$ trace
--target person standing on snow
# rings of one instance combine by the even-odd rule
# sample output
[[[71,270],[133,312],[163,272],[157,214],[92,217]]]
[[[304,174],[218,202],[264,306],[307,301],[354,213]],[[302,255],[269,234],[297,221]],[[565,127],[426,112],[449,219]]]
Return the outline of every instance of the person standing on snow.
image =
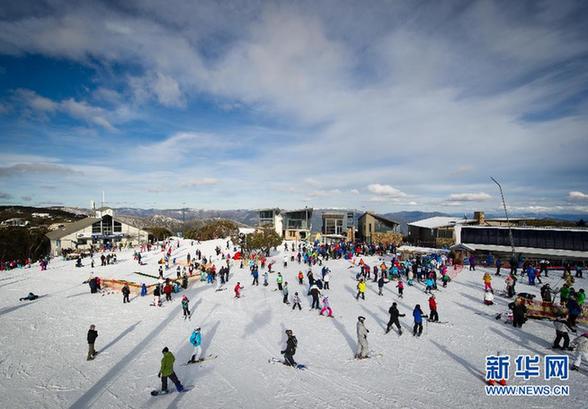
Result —
[[[555,320],[553,321],[556,332],[556,337],[553,343],[552,349],[557,349],[572,350],[569,347],[570,338],[569,337],[569,331],[574,331],[569,325],[568,321],[563,319],[565,315],[562,313],[558,313]],[[559,345],[562,338],[564,342],[563,347]]]
[[[95,325],[91,325],[88,331],[87,336],[88,347],[89,347],[88,351],[87,360],[93,360],[95,356],[97,353],[95,350],[94,346],[96,338],[98,337],[98,333],[95,328]]]
[[[403,294],[404,286],[402,279],[399,278],[399,280],[396,287],[398,288],[398,290],[399,298],[403,298]]]
[[[289,291],[288,286],[288,282],[285,282],[282,290],[283,298],[283,303],[286,304],[290,304],[288,300]]]
[[[313,284],[310,289],[310,294],[312,297],[312,302],[311,309],[319,309],[319,296],[321,293],[316,284]]]
[[[324,312],[328,312],[328,317],[333,317],[332,312],[329,301],[328,296],[324,296],[322,301],[323,303],[323,307],[320,312],[321,317],[322,316]]]
[[[576,352],[576,356],[573,364],[571,370],[578,370],[580,366],[583,359],[588,361],[588,332],[585,332],[580,336],[576,338],[572,341],[571,345]]]
[[[295,355],[297,346],[297,340],[292,331],[288,329],[286,333],[288,337],[285,350],[281,351],[281,354],[283,354],[285,359],[285,365],[296,367],[297,363],[294,360],[293,356]]]
[[[283,281],[283,277],[280,272],[278,275],[276,279],[277,284],[279,292],[280,291],[284,290],[283,289],[282,285]]]
[[[234,298],[240,298],[240,293],[242,288],[243,290],[243,286],[240,285],[240,282],[237,282],[236,286],[234,287],[234,291],[235,295]]]
[[[379,278],[377,284],[378,284],[378,288],[379,290],[378,295],[383,296],[383,287],[385,283],[384,273],[382,273]]]
[[[299,310],[301,310],[300,298],[298,294],[298,292],[295,292],[293,299],[293,305],[292,309],[294,310],[298,305]]]
[[[419,304],[417,304],[414,309],[413,311],[414,323],[413,332],[413,336],[421,336],[423,330],[422,321],[424,314]]]
[[[194,363],[200,361],[201,353],[202,352],[201,345],[202,342],[201,329],[199,326],[198,328],[194,329],[189,339],[189,342],[193,345],[194,349],[193,354],[188,362],[190,363]]]
[[[191,319],[191,315],[189,307],[189,300],[187,296],[185,294],[182,298],[181,305],[182,305],[183,313],[183,317],[184,319],[188,318]]]
[[[178,392],[181,392],[185,389],[175,374],[173,367],[175,360],[174,355],[169,351],[168,347],[164,347],[162,351],[163,355],[161,362],[160,370],[158,375],[161,379],[162,385],[162,393],[167,393],[167,379],[170,378],[175,385]]]
[[[388,333],[391,329],[393,324],[397,326],[399,335],[402,335],[402,332],[401,327],[399,321],[399,317],[403,317],[406,315],[404,314],[400,314],[396,302],[393,302],[393,303],[389,310],[390,317],[389,321],[387,325],[386,333]]]
[[[257,269],[255,268],[253,268],[251,274],[253,278],[252,285],[259,285],[259,279],[258,281],[259,275],[259,273]]]
[[[329,284],[330,282],[330,271],[331,270],[327,269],[324,275],[323,280],[324,284],[323,289],[325,290],[329,290],[330,288]]]
[[[437,303],[434,294],[431,294],[431,295],[428,301],[430,310],[429,320],[433,322],[438,322],[439,318],[437,310]]]
[[[366,282],[362,279],[364,278],[360,279],[357,285],[358,292],[356,296],[356,300],[358,300],[361,295],[361,297],[364,301],[365,299]]]
[[[357,351],[355,357],[357,359],[361,359],[368,358],[368,346],[367,335],[369,331],[365,326],[364,322],[366,317],[359,316],[356,326],[357,333],[358,343]]]
[[[129,294],[130,296],[130,289],[127,283],[122,288],[121,293],[122,291],[123,297],[123,303],[130,303]]]

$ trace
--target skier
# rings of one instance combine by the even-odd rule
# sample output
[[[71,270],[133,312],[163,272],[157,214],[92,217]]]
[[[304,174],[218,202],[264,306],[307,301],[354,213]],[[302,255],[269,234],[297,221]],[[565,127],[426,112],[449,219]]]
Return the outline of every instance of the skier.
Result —
[[[145,283],[142,283],[141,289],[141,293],[140,294],[142,297],[147,295],[148,293],[148,291]]]
[[[361,296],[363,300],[365,300],[365,296],[366,284],[363,278],[361,279],[360,279],[357,285],[358,292],[356,296],[356,300],[358,300],[360,296]]]
[[[569,325],[567,321],[563,319],[564,315],[563,313],[558,313],[553,323],[556,331],[556,337],[553,343],[552,349],[559,349],[570,350],[569,345],[570,340],[568,332],[570,331],[574,331]],[[563,347],[559,345],[562,338],[564,342]]]
[[[183,316],[184,320],[187,318],[191,319],[191,313],[189,307],[189,300],[187,296],[185,294],[182,298],[181,304],[182,306],[183,312]]]
[[[154,306],[161,306],[160,296],[161,294],[159,285],[156,285],[153,291],[154,300],[153,303]]]
[[[330,289],[329,285],[330,279],[330,271],[328,268],[325,273],[323,278],[324,286],[323,288],[326,290],[328,290]]]
[[[328,317],[333,317],[332,312],[329,301],[328,296],[324,296],[322,301],[323,303],[323,307],[320,312],[321,317],[326,310],[328,313]]]
[[[292,331],[288,329],[286,333],[288,337],[285,350],[281,351],[281,354],[283,354],[285,359],[285,365],[296,367],[298,364],[295,362],[293,357],[295,354],[297,346],[297,340]]]
[[[125,284],[122,288],[121,293],[122,291],[123,297],[123,303],[130,303],[129,294],[130,296],[130,290],[128,284]]]
[[[283,303],[286,304],[290,304],[288,300],[289,291],[288,288],[288,282],[285,282],[282,290],[283,298]]]
[[[432,290],[434,286],[434,280],[430,277],[428,277],[425,281],[425,286],[426,286],[425,290],[425,294],[432,294]]]
[[[398,293],[400,298],[403,298],[403,295],[404,285],[401,278],[399,280],[396,287],[398,288]]]
[[[493,292],[492,286],[491,283],[492,279],[491,275],[487,272],[486,272],[483,277],[484,286],[484,290],[489,290]]]
[[[29,294],[25,297],[20,298],[19,301],[23,301],[26,300],[30,301],[35,300],[40,297],[31,292],[29,292]]]
[[[515,274],[511,273],[509,273],[505,280],[507,296],[508,298],[512,298],[515,294],[515,287],[517,279]]]
[[[242,288],[243,290],[243,286],[240,285],[240,282],[237,282],[236,286],[234,287],[234,291],[235,295],[234,298],[240,298],[240,293]]]
[[[167,393],[167,379],[170,378],[175,385],[178,392],[181,392],[185,389],[175,374],[173,367],[175,360],[174,355],[169,351],[168,347],[164,347],[162,351],[163,357],[161,361],[161,365],[160,370],[158,375],[161,379],[162,385],[162,393]]]
[[[357,359],[361,359],[368,358],[368,346],[367,335],[369,331],[365,326],[364,322],[366,317],[358,316],[358,321],[356,325],[358,344],[357,351],[355,357]]]
[[[414,323],[413,332],[413,336],[421,336],[423,330],[422,321],[424,313],[423,312],[419,304],[417,304],[414,309],[413,311]]]
[[[434,294],[431,294],[431,295],[428,301],[430,310],[429,320],[433,322],[438,322],[439,318],[437,310],[437,304],[436,299]]]
[[[293,305],[292,309],[294,310],[298,305],[299,310],[301,310],[300,298],[299,297],[298,292],[295,292],[293,299]]]
[[[88,361],[93,360],[95,356],[97,353],[94,346],[96,338],[98,337],[98,333],[95,328],[96,328],[95,325],[91,325],[88,331],[87,336],[88,348],[89,346],[87,358]]]
[[[574,370],[578,370],[580,366],[583,359],[588,360],[588,332],[585,332],[580,336],[574,339],[571,344],[576,351],[576,357],[571,369]]]
[[[379,278],[377,284],[378,284],[378,288],[379,290],[378,295],[383,296],[383,287],[385,283],[384,274],[385,273],[382,273]]]
[[[194,347],[193,355],[192,355],[190,361],[189,359],[188,363],[194,363],[200,361],[201,353],[202,352],[201,345],[202,340],[201,333],[201,328],[199,327],[195,329],[194,329],[189,339],[189,341]]]
[[[171,285],[168,280],[163,289],[163,293],[164,291],[166,301],[172,301],[172,297],[171,294],[173,290]]]
[[[267,271],[265,271],[263,275],[264,279],[263,286],[267,287],[269,285],[268,281],[269,275]]]
[[[393,302],[393,303],[389,310],[390,318],[390,319],[387,325],[386,333],[388,333],[392,327],[392,325],[396,325],[397,326],[399,335],[402,335],[402,332],[401,327],[399,323],[399,317],[403,317],[406,315],[404,314],[400,314],[396,302]]]
[[[310,295],[312,295],[312,302],[311,309],[319,309],[319,299],[320,291],[316,285],[317,284],[313,284],[310,289]]]
[[[258,270],[254,267],[252,270],[251,274],[253,278],[252,285],[257,285],[258,287],[259,283],[258,278],[259,278],[259,274]]]

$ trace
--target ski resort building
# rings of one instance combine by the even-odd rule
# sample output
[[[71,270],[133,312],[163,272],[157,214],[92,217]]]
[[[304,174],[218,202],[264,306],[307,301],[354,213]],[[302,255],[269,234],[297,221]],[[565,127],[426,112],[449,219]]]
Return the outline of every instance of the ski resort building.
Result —
[[[313,209],[307,208],[296,210],[286,211],[276,208],[270,209],[261,209],[258,213],[258,227],[263,228],[272,228],[282,237],[288,240],[304,240],[309,239],[312,227],[311,220]]]
[[[113,245],[121,243],[133,245],[148,241],[148,232],[130,225],[116,218],[113,209],[105,207],[96,209],[94,217],[90,217],[70,223],[65,223],[61,227],[46,234],[50,241],[51,245],[51,256],[61,255],[63,251],[80,250],[89,249],[92,245],[98,247],[104,245]]]
[[[358,219],[358,234],[360,239],[368,243],[392,242],[399,243],[402,237],[400,229],[400,223],[370,212],[366,212]]]
[[[355,233],[355,216],[354,212],[324,212],[322,215],[322,226],[321,233],[324,241],[328,242],[343,239],[345,239],[353,241]]]
[[[476,222],[473,220],[451,217],[437,216],[413,222],[408,224],[408,241],[417,246],[422,246],[439,247],[454,245],[454,229],[456,225],[469,224]]]
[[[516,226],[511,227],[515,254],[522,257],[532,259],[547,258],[553,261],[561,261],[588,260],[588,228],[542,227]],[[508,227],[498,226],[458,226],[455,229],[456,244],[451,249],[465,253],[490,254],[509,260],[512,253]]]

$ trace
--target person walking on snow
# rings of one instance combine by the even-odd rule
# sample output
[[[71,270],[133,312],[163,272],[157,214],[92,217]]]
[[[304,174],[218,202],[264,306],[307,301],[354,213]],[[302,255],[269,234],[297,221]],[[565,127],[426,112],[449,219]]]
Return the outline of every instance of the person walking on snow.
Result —
[[[326,310],[328,313],[328,317],[333,317],[332,312],[329,301],[328,296],[324,296],[322,301],[323,303],[323,307],[320,312],[321,317]]]
[[[295,354],[297,346],[297,339],[293,334],[292,330],[286,330],[287,339],[286,344],[286,349],[280,352],[284,355],[285,361],[285,365],[296,367],[297,363],[295,362],[293,357]]]
[[[242,288],[243,290],[243,286],[241,286],[240,282],[237,282],[236,286],[234,287],[234,291],[235,295],[234,298],[240,298],[240,293]]]
[[[368,346],[367,335],[369,331],[365,326],[364,322],[366,317],[359,316],[356,326],[357,333],[358,343],[357,351],[355,357],[357,359],[361,359],[368,358]]]
[[[430,310],[429,320],[433,322],[438,322],[439,318],[437,310],[437,303],[434,294],[432,294],[429,299],[428,301]]]
[[[563,313],[558,313],[553,323],[556,331],[556,337],[553,343],[552,349],[557,349],[572,350],[569,347],[570,338],[569,337],[569,331],[575,331],[569,325],[567,321],[563,319],[564,315]],[[563,347],[559,345],[562,338],[564,342]]]
[[[419,304],[417,304],[414,309],[413,312],[414,323],[413,332],[413,336],[421,336],[423,330],[422,321],[424,313],[423,312]]]
[[[288,282],[285,282],[282,290],[283,296],[283,303],[286,304],[290,304],[288,300],[289,291],[288,286]]]
[[[292,309],[294,310],[298,305],[299,310],[301,310],[300,298],[298,294],[298,292],[295,292],[293,299],[293,305]]]
[[[183,317],[184,319],[188,318],[191,319],[191,315],[189,307],[189,300],[185,294],[182,298],[181,305],[182,305],[183,313]]]
[[[396,287],[398,288],[398,293],[400,298],[403,298],[403,294],[404,286],[402,279],[399,279],[399,280]]]
[[[188,362],[193,363],[200,361],[201,354],[202,350],[201,345],[202,342],[201,329],[200,327],[194,329],[188,341],[193,345],[194,349],[193,354]]]
[[[87,336],[88,348],[89,346],[87,358],[88,361],[93,360],[97,352],[96,352],[94,347],[96,338],[98,337],[98,333],[95,328],[95,325],[91,325],[88,331]]]
[[[361,297],[364,301],[365,299],[366,282],[362,279],[360,279],[357,285],[358,292],[356,296],[356,300],[358,300],[361,295]]]
[[[576,356],[573,364],[571,370],[579,370],[582,360],[588,360],[588,332],[585,332],[580,336],[576,338],[572,341],[571,346],[576,350]]]
[[[173,368],[175,360],[174,355],[169,351],[168,347],[164,347],[162,351],[163,357],[161,361],[160,371],[158,375],[161,379],[162,385],[162,393],[167,393],[167,378],[171,379],[175,386],[178,392],[181,392],[185,389],[179,380],[176,375]]]
[[[378,293],[379,296],[383,296],[383,287],[385,283],[385,279],[384,276],[386,276],[382,273],[379,278],[377,283],[378,285],[379,292]]]
[[[389,311],[390,317],[389,321],[387,325],[386,333],[388,333],[391,329],[393,324],[397,326],[399,335],[402,335],[402,332],[401,327],[399,321],[399,317],[403,317],[406,315],[404,314],[400,314],[395,301],[390,308]]]
[[[319,296],[321,293],[316,284],[313,284],[310,289],[310,294],[312,297],[312,302],[311,309],[319,309]]]

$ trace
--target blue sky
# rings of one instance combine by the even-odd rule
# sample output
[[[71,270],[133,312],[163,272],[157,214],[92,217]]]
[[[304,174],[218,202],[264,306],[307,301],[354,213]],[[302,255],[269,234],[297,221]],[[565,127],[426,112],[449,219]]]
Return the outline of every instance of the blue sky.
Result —
[[[510,208],[516,212],[561,213],[588,213],[588,7],[584,1],[483,2],[346,1],[302,2],[228,1],[138,1],[112,2],[19,1],[0,10],[0,204],[87,206],[105,191],[108,204],[118,207],[187,207],[217,209],[302,206],[358,208],[378,211],[437,210],[451,213],[500,210],[499,194],[489,175],[502,181]]]

